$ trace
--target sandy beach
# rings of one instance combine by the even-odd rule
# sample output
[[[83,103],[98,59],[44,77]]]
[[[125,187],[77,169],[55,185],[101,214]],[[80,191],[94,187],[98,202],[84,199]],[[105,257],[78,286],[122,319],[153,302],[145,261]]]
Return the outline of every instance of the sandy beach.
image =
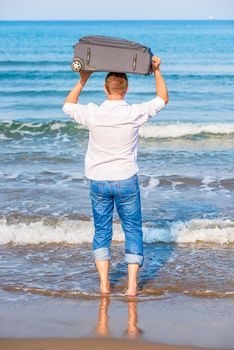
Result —
[[[144,342],[128,341],[130,340],[111,339],[85,338],[83,339],[16,339],[12,339],[0,340],[0,349],[8,350],[12,350],[16,349],[21,350],[73,350],[77,349],[82,350],[116,350],[120,349],[131,350],[194,350],[211,350],[211,348],[206,348],[187,346],[174,346],[162,344],[156,344]]]
[[[28,295],[27,300],[19,294],[9,302],[0,302],[1,325],[0,334],[0,350],[21,349],[28,350],[49,349],[120,349],[199,349],[203,348],[222,349],[233,349],[234,339],[233,333],[234,307],[232,299],[198,298],[176,296],[145,301],[139,299],[129,299],[108,297],[88,299],[75,299]]]

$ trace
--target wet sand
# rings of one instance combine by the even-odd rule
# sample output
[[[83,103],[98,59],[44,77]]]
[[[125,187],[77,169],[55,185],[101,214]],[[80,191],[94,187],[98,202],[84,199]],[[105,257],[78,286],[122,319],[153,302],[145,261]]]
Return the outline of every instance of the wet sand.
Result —
[[[16,349],[21,350],[84,349],[88,350],[109,349],[138,349],[191,349],[196,348],[233,349],[234,339],[233,327],[234,321],[234,304],[233,299],[209,298],[199,298],[173,295],[152,300],[128,299],[121,297],[116,298],[110,297],[82,299],[78,298],[60,298],[17,293],[16,294],[1,292],[0,311],[0,350]]]
[[[0,340],[0,349],[3,350],[45,350],[117,350],[121,349],[128,350],[187,350],[204,350],[209,348],[194,347],[188,346],[174,346],[162,344],[156,344],[144,342],[139,342],[127,340],[115,339],[83,338],[85,339],[24,339]]]

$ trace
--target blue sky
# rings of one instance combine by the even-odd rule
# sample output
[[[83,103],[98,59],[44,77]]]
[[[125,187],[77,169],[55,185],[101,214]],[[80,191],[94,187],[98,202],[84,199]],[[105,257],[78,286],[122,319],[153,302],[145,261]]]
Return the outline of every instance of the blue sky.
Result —
[[[99,20],[106,19],[207,19],[212,16],[218,19],[234,19],[234,0],[143,0],[91,0],[87,1],[83,0],[0,0],[0,20],[76,20],[95,19]]]

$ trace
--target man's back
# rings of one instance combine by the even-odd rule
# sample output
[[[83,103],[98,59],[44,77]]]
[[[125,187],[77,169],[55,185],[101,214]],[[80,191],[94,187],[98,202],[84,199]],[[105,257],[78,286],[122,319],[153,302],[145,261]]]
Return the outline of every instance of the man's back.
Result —
[[[107,100],[99,106],[91,103],[87,105],[74,104],[65,104],[64,108],[64,112],[70,115],[78,122],[86,126],[89,130],[89,144],[85,159],[85,173],[87,178],[95,180],[121,180],[132,176],[138,171],[137,160],[137,148],[138,130],[140,126],[147,121],[149,117],[153,116],[163,108],[165,104],[162,98],[158,97],[146,103],[129,105],[125,100]]]

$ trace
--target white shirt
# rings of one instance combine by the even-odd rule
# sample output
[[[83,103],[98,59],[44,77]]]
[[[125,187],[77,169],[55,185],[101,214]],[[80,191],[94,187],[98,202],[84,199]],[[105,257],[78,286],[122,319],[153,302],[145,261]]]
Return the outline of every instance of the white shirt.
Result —
[[[100,106],[90,103],[86,105],[70,103],[64,104],[63,109],[64,113],[70,116],[79,123],[85,126],[89,129],[89,140],[88,147],[85,158],[85,176],[90,179],[97,180],[122,180],[130,177],[138,172],[137,159],[137,150],[138,130],[140,126],[157,113],[165,106],[164,100],[158,96],[147,103],[129,105],[125,100],[106,100]]]

